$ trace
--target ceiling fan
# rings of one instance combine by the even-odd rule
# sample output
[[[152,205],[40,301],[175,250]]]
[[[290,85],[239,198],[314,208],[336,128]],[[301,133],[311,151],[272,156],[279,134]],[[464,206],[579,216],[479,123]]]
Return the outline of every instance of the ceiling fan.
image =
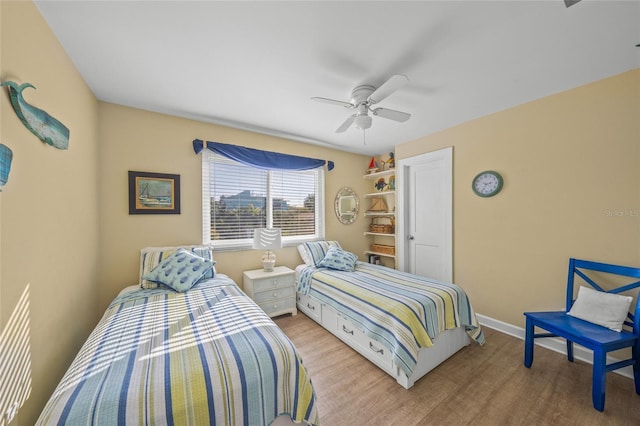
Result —
[[[357,111],[354,114],[348,117],[345,121],[335,132],[340,133],[345,132],[353,123],[357,129],[364,130],[370,128],[372,123],[372,119],[369,112],[373,115],[400,122],[406,122],[411,116],[411,114],[386,108],[374,108],[372,107],[408,83],[409,79],[404,75],[398,74],[392,76],[379,87],[377,89],[373,86],[369,85],[362,85],[353,89],[351,96],[351,102],[347,102],[331,99],[319,97],[310,98],[315,101],[341,106],[348,109],[353,109]]]

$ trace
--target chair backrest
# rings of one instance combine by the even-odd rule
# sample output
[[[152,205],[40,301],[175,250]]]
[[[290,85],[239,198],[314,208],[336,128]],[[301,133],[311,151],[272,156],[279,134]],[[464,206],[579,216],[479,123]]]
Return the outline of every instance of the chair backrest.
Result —
[[[596,290],[608,293],[616,294],[635,289],[640,289],[640,280],[605,290],[598,284],[594,280],[594,278],[587,275],[586,271],[591,271],[604,273],[627,277],[640,279],[640,268],[621,266],[571,258],[569,261],[566,302],[566,312],[570,310],[574,301],[573,297],[574,291],[574,279],[577,274],[580,277],[587,283]],[[636,299],[635,308],[627,314],[628,321],[623,322],[625,325],[632,328],[635,333],[640,333],[640,294],[636,293]]]

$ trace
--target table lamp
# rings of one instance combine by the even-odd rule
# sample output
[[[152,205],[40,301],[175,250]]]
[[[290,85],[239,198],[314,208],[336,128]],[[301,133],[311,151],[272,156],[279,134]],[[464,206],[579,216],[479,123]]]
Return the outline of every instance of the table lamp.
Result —
[[[262,259],[263,267],[265,272],[270,272],[274,270],[276,259],[275,253],[270,250],[282,247],[281,230],[274,228],[256,228],[254,232],[253,249],[266,249],[266,252],[263,254]]]

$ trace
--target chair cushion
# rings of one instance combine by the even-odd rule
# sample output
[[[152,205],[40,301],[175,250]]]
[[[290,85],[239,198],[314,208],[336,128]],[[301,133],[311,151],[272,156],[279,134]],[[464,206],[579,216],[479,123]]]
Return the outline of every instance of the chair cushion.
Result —
[[[608,293],[581,286],[579,289],[577,298],[569,312],[566,314],[596,324],[603,326],[618,332],[622,331],[622,325],[628,314],[632,297]]]

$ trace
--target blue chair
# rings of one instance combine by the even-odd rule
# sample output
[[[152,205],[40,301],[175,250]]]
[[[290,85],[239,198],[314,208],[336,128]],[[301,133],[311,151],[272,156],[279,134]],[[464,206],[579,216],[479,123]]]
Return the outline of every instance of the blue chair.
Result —
[[[578,276],[596,290],[615,294],[640,288],[640,281],[605,290],[593,280],[596,275],[601,283],[606,278],[603,273],[627,277],[640,278],[640,268],[626,267],[571,258],[569,264],[565,311],[545,312],[525,312],[526,324],[524,363],[525,367],[530,368],[533,362],[534,338],[559,337],[566,339],[568,360],[573,363],[573,342],[581,345],[593,351],[592,399],[595,410],[604,411],[606,376],[607,372],[628,366],[633,366],[635,390],[640,396],[640,297],[637,293],[633,314],[628,312],[622,333],[566,314],[574,304],[574,276]],[[607,353],[625,348],[631,348],[631,357],[611,364],[607,364]],[[535,327],[548,331],[544,333],[535,333]]]

